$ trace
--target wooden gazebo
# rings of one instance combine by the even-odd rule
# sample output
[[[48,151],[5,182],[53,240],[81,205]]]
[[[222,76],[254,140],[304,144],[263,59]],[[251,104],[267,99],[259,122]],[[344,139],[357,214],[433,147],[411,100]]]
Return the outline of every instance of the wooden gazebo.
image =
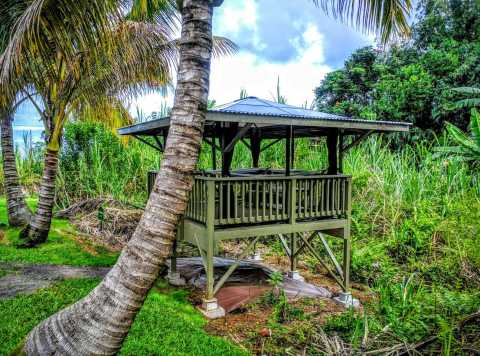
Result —
[[[239,261],[246,257],[261,236],[278,236],[290,260],[290,273],[293,278],[301,278],[296,270],[297,260],[303,252],[308,252],[318,259],[342,288],[341,302],[351,303],[352,299],[349,290],[350,250],[351,176],[343,174],[343,154],[372,133],[407,132],[411,124],[399,122],[360,120],[305,109],[252,97],[248,97],[208,110],[204,132],[204,141],[210,145],[213,157],[213,169],[196,173],[187,211],[178,231],[178,241],[184,241],[197,246],[203,259],[207,278],[207,287],[204,308],[207,315],[214,316],[222,315],[222,311],[216,302],[215,295],[238,265],[234,262],[220,280],[214,281],[213,260],[219,241],[231,239],[250,239],[248,246],[239,257]],[[325,136],[328,153],[328,168],[324,171],[301,171],[294,168],[295,139],[304,137],[316,138]],[[164,117],[120,129],[120,135],[130,135],[163,152],[169,129],[169,117]],[[282,140],[286,141],[285,170],[259,169],[259,159],[261,152]],[[230,168],[235,147],[241,141],[251,150],[253,168],[232,171]],[[343,239],[343,251],[342,264],[338,261],[328,243],[327,236]],[[312,240],[318,238],[331,262],[327,263],[313,246]],[[176,252],[174,248],[170,274],[176,276]],[[149,173],[149,191],[153,184],[156,173]],[[216,167],[217,157],[221,154],[221,167]]]

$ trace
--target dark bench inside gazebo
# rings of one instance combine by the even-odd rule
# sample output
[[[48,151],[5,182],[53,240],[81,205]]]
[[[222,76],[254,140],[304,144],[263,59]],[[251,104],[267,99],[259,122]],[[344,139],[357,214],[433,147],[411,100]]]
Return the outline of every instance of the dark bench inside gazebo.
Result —
[[[341,287],[343,292],[338,298],[347,304],[352,302],[349,283],[351,239],[350,234],[351,194],[351,176],[343,174],[343,154],[373,133],[407,132],[411,124],[399,122],[361,120],[305,109],[252,97],[248,97],[208,110],[205,124],[204,139],[211,147],[213,166],[210,170],[195,173],[193,189],[184,219],[178,230],[178,241],[184,241],[197,246],[203,259],[207,278],[206,298],[204,308],[207,315],[218,316],[223,313],[216,302],[215,295],[236,268],[238,263],[232,264],[223,277],[215,282],[213,261],[219,242],[230,239],[248,239],[247,248],[237,257],[243,260],[251,251],[258,239],[263,236],[277,236],[290,259],[290,275],[294,278],[301,278],[296,270],[297,261],[301,254],[308,252],[318,260]],[[321,171],[301,171],[294,168],[295,138],[323,138],[328,150],[328,167]],[[169,130],[169,116],[119,129],[120,135],[131,135],[162,152]],[[285,169],[279,170],[259,168],[259,159],[261,152],[281,141],[286,141]],[[230,170],[235,147],[240,141],[250,149],[253,164],[250,169]],[[343,254],[340,263],[327,242],[329,237],[342,239],[343,243]],[[170,276],[176,278],[176,252],[174,247]],[[148,178],[148,190],[152,187],[156,173],[151,171]],[[318,239],[323,249],[323,254],[314,248],[313,239]],[[217,155],[221,155],[221,167],[216,167]]]

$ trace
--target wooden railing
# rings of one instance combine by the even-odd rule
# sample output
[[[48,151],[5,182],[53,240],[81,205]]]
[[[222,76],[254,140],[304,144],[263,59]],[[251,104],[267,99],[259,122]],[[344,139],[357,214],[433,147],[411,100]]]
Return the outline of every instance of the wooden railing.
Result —
[[[205,224],[210,220],[218,226],[267,223],[276,222],[294,222],[298,220],[333,218],[340,218],[346,216],[350,208],[351,190],[351,176],[342,175],[266,176],[228,177],[209,177],[200,175],[195,177],[193,186],[185,216],[192,220]],[[154,173],[150,173],[149,178],[149,190],[153,185]]]

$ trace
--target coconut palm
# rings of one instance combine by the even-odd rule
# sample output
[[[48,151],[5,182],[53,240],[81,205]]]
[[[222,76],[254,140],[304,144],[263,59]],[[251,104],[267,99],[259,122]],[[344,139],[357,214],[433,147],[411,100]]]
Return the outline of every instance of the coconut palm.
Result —
[[[132,238],[122,252],[117,262],[101,283],[86,297],[42,322],[28,335],[23,351],[27,354],[56,354],[75,355],[114,354],[118,352],[134,318],[158,275],[160,267],[168,256],[175,237],[175,230],[180,218],[185,211],[189,192],[192,186],[192,175],[198,156],[208,101],[210,63],[212,48],[212,15],[214,6],[220,6],[223,0],[178,0],[177,4],[181,7],[182,25],[180,45],[180,59],[174,105],[171,113],[170,130],[161,167],[144,213]],[[363,0],[358,2],[336,1],[319,1],[320,5],[337,16],[343,15],[357,20],[359,24],[369,28],[375,27],[391,36],[407,30],[406,14],[410,8],[410,1]]]
[[[8,222],[10,226],[24,226],[28,224],[31,218],[31,212],[26,203],[24,194],[23,194],[16,165],[16,160],[14,147],[12,122],[15,110],[24,99],[18,99],[14,105],[7,103],[0,109],[1,135],[2,158],[4,177],[4,186],[7,203],[7,212]]]
[[[46,240],[50,229],[55,193],[55,182],[58,165],[58,158],[64,126],[72,110],[79,107],[82,102],[97,106],[117,100],[118,92],[124,97],[133,97],[155,88],[165,86],[170,80],[169,74],[173,66],[175,55],[174,42],[156,27],[128,21],[124,21],[111,30],[110,38],[115,39],[115,44],[96,43],[96,54],[86,49],[80,52],[72,60],[53,50],[49,62],[45,62],[46,57],[35,63],[36,70],[31,72],[29,77],[43,101],[44,109],[41,114],[46,134],[46,148],[44,172],[40,186],[37,210],[29,225],[21,233],[25,239],[25,246],[33,246]]]
[[[94,112],[106,114],[100,118],[97,114],[89,118],[98,118],[109,123],[119,123],[118,119],[130,118],[118,97],[119,92],[123,98],[135,96],[148,90],[164,87],[170,80],[169,73],[175,59],[177,42],[171,38],[174,28],[175,13],[173,3],[169,1],[153,1],[153,5],[144,9],[135,2],[131,12],[100,36],[91,49],[77,50],[72,58],[66,57],[61,49],[48,47],[37,60],[29,61],[26,67],[27,72],[26,77],[33,82],[43,100],[44,109],[40,114],[44,123],[47,140],[44,174],[40,186],[38,208],[32,221],[22,232],[22,237],[27,238],[23,246],[33,246],[46,240],[50,228],[54,199],[55,180],[58,163],[58,155],[63,127],[70,113],[74,111],[77,117]],[[216,54],[223,55],[235,48],[231,42],[223,38],[216,38],[214,42]],[[45,14],[46,19],[52,17],[50,12]],[[25,36],[25,42],[29,41],[29,36]],[[8,57],[8,46],[4,56]],[[49,56],[44,53],[50,51]]]
[[[15,158],[12,123],[14,114],[16,109],[27,97],[18,98],[16,94],[6,95],[0,85],[0,96],[4,98],[0,102],[1,140],[3,169],[4,173],[4,185],[7,203],[7,211],[8,221],[11,226],[24,226],[30,221],[31,213],[25,201],[25,198],[21,188]],[[0,52],[2,54],[8,44],[8,42],[14,22],[14,20],[11,13],[5,12],[0,12]]]

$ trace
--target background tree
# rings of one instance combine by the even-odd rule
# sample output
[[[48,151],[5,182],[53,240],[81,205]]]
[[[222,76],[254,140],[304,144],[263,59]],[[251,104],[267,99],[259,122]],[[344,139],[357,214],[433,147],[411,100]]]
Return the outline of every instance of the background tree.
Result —
[[[387,119],[411,122],[424,133],[430,131],[439,132],[443,127],[445,121],[450,121],[465,131],[470,120],[470,115],[467,109],[458,111],[455,104],[460,94],[453,91],[452,88],[476,85],[480,79],[480,41],[478,36],[480,29],[480,3],[475,0],[460,1],[456,0],[443,1],[423,0],[418,3],[416,23],[412,26],[412,40],[399,43],[382,51],[366,48],[355,51],[340,70],[330,73],[316,90],[316,101],[319,109],[350,115],[366,119]]]

